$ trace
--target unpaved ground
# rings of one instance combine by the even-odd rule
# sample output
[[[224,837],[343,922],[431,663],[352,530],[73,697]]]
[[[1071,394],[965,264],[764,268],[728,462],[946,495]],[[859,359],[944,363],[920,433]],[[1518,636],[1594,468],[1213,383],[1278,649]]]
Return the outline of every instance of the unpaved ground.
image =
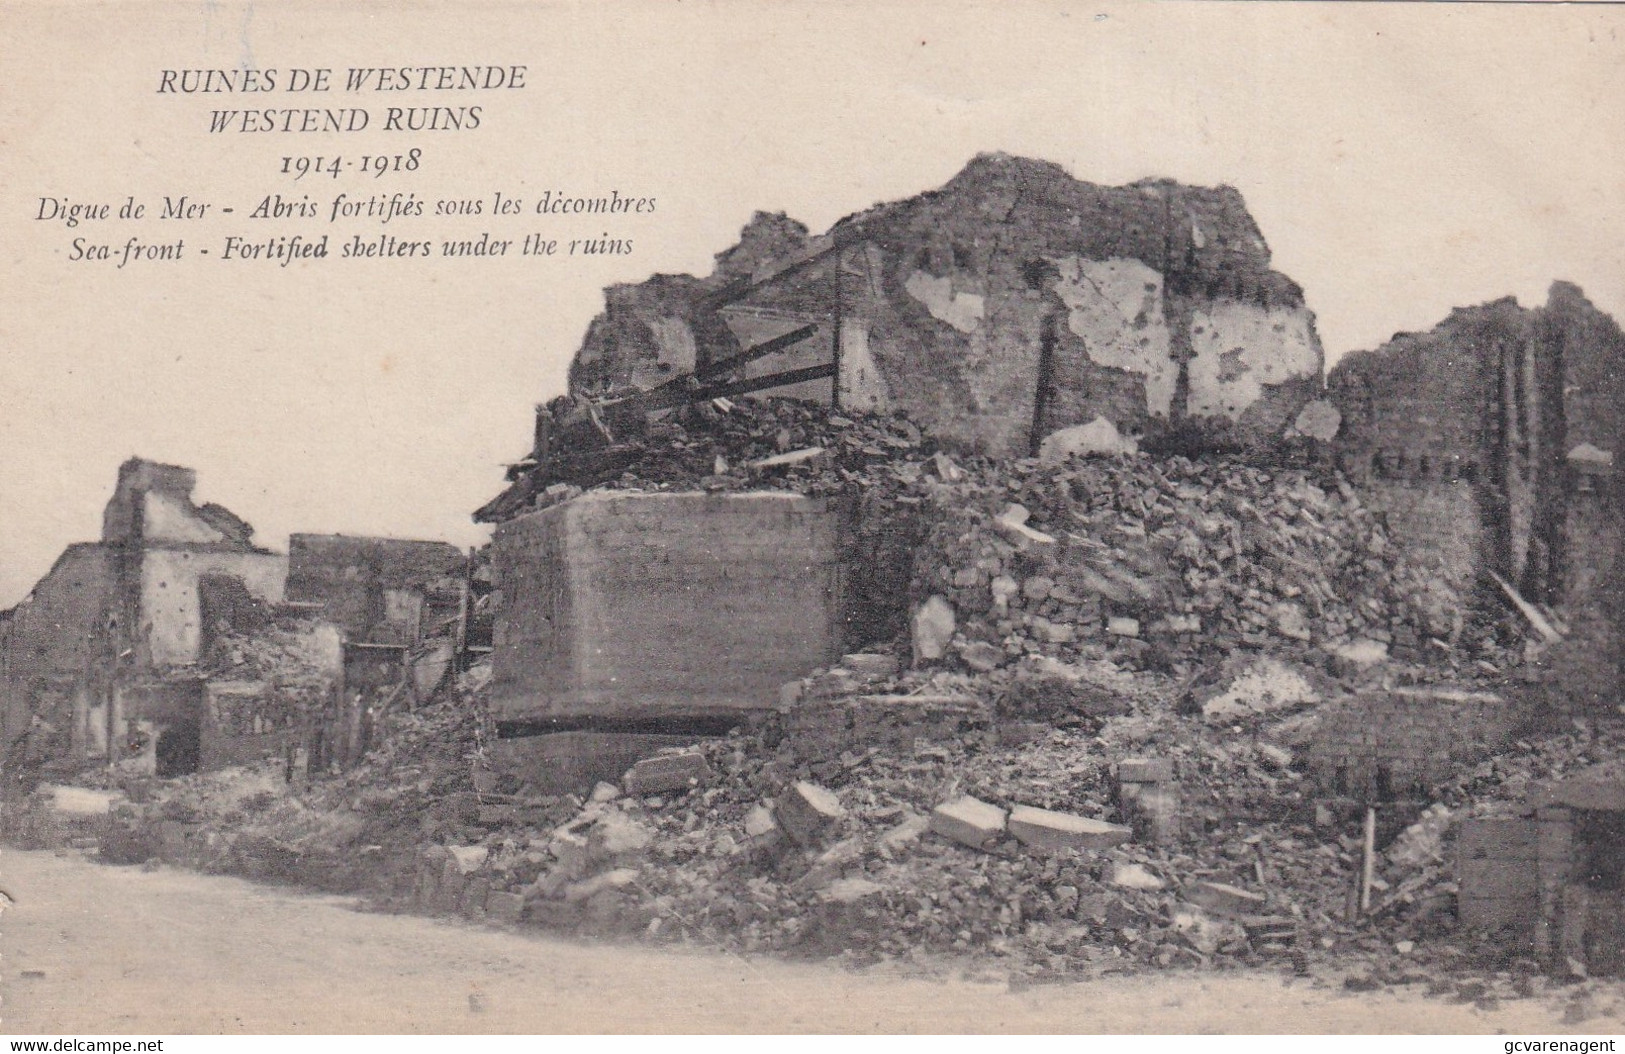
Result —
[[[991,980],[935,980],[707,953],[583,945],[456,922],[358,912],[347,899],[316,896],[181,871],[100,866],[79,857],[7,850],[0,854],[0,883],[17,901],[0,919],[1,1031],[11,1034],[521,1032],[587,1031],[914,1032],[1492,1032],[1615,1031],[1620,1023],[1611,1017],[1563,1023],[1565,1004],[1551,997],[1504,1003],[1492,1010],[1431,1000],[1406,990],[1356,996],[1267,973],[1166,974],[1019,990]]]

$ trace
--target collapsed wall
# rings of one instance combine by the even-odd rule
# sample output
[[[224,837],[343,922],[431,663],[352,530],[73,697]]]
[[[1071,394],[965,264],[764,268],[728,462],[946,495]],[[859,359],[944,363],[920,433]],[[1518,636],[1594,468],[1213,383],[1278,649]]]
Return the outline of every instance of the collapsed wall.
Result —
[[[1052,432],[1103,419],[1122,433],[1156,432],[1184,419],[1213,419],[1245,443],[1266,444],[1299,431],[1301,411],[1319,394],[1324,352],[1299,286],[1270,267],[1269,249],[1238,192],[1231,188],[1191,188],[1164,179],[1108,188],[1080,181],[1050,163],[992,153],[978,157],[942,188],[849,217],[818,238],[785,216],[758,213],[709,277],[665,276],[611,289],[570,370],[571,393],[586,396],[658,383],[810,325],[813,334],[738,371],[746,378],[830,365],[834,379],[813,377],[779,392],[877,412],[900,410],[951,447],[1004,457],[1031,453]]]

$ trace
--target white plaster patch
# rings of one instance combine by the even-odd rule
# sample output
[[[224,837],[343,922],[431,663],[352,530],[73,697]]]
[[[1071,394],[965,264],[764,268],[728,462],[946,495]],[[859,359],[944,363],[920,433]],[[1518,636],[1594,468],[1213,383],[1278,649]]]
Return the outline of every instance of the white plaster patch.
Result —
[[[1196,415],[1236,418],[1260,398],[1264,385],[1277,385],[1300,377],[1319,377],[1323,354],[1311,328],[1311,315],[1306,308],[1264,308],[1251,304],[1224,302],[1192,315],[1191,342],[1195,355],[1190,364],[1189,412]]]
[[[197,581],[205,574],[225,574],[239,578],[249,593],[272,603],[282,602],[289,561],[285,555],[241,552],[205,552],[153,549],[144,554],[141,567],[141,622],[154,666],[165,666],[197,662],[201,630],[201,615]]]
[[[985,313],[985,299],[982,295],[954,291],[952,278],[947,276],[939,278],[920,271],[913,271],[905,282],[905,289],[917,300],[924,304],[934,317],[965,333],[971,333],[977,329]]]
[[[649,325],[656,341],[658,361],[661,366],[669,367],[676,372],[686,372],[694,370],[697,360],[696,343],[692,331],[685,321],[676,317],[665,316],[649,320]]]
[[[846,319],[841,322],[840,336],[841,350],[840,373],[840,387],[843,407],[877,413],[890,413],[889,389],[872,356],[869,344],[869,324],[863,319]]]
[[[1163,282],[1161,274],[1137,259],[1119,258],[1096,261],[1070,256],[1054,261],[1060,275],[1054,287],[1069,310],[1068,324],[1072,332],[1084,340],[1090,360],[1097,364],[1136,373],[1145,377],[1147,408],[1153,415],[1168,415],[1178,376],[1178,366],[1170,356],[1170,337],[1162,304]]]
[[[157,491],[145,492],[142,523],[144,535],[148,540],[184,543],[210,543],[222,541],[225,535],[191,512],[184,501]]]

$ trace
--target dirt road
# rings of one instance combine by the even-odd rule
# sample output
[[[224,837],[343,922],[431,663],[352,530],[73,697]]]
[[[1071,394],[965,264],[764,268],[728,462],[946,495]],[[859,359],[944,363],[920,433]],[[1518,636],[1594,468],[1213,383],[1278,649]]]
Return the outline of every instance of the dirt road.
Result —
[[[909,978],[882,969],[862,973],[719,954],[585,945],[464,923],[356,912],[350,902],[174,870],[104,867],[75,856],[6,851],[0,854],[0,885],[17,899],[0,920],[1,1032],[25,1034],[768,1031],[1296,1032],[1529,1032],[1618,1030],[1613,1016],[1563,1024],[1563,1006],[1550,998],[1509,1003],[1489,1012],[1394,991],[1357,997],[1268,974],[1174,974],[1012,990],[1005,983]]]

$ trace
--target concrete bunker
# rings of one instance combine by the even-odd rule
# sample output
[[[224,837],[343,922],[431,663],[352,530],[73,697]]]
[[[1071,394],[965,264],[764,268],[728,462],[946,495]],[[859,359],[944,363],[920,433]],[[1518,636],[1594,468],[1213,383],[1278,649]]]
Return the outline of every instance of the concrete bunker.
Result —
[[[799,678],[839,654],[842,583],[834,515],[827,501],[777,491],[720,494],[599,491],[509,521],[498,527],[492,549],[494,592],[500,613],[494,643],[491,704],[502,746],[497,757],[516,776],[541,787],[618,777],[630,761],[673,740],[726,732],[752,712],[772,707],[781,684]]]

